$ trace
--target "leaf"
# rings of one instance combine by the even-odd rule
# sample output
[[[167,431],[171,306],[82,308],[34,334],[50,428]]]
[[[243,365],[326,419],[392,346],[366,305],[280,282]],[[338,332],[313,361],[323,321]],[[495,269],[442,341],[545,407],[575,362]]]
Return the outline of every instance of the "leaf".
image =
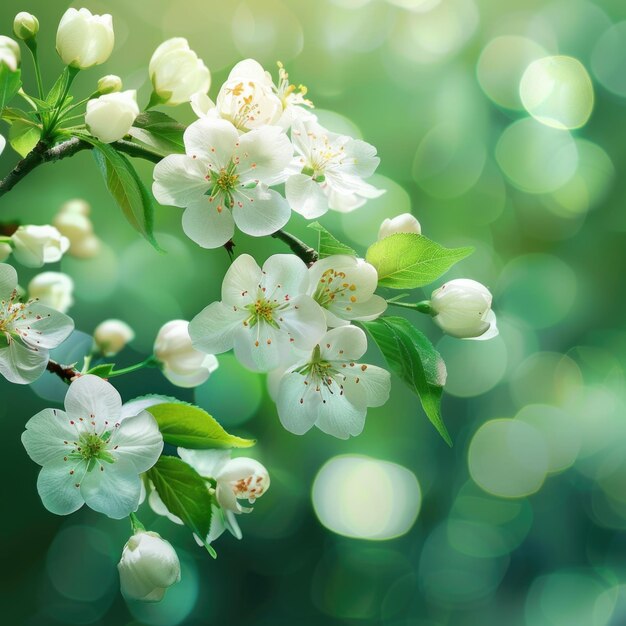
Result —
[[[175,402],[152,406],[146,409],[153,415],[157,422],[165,442],[172,445],[193,449],[236,448],[244,448],[253,446],[256,441],[238,437],[228,434],[218,422],[206,412],[198,407]]]
[[[69,73],[70,71],[68,66],[66,66],[53,85],[46,97],[45,102],[49,107],[55,107],[65,90],[65,88],[69,79]]]
[[[13,122],[9,130],[8,136],[10,144],[17,153],[24,158],[36,146],[41,136],[41,128],[28,122],[18,120]]]
[[[122,210],[128,222],[136,230],[152,245],[158,250],[160,249],[153,235],[153,223],[154,209],[151,197],[128,159],[109,145],[105,144],[90,136],[80,135],[81,139],[90,143],[94,146],[94,155],[110,192]]]
[[[2,111],[1,115],[2,119],[6,120],[7,122],[12,123],[16,121],[24,121],[25,123],[38,124],[33,114],[21,110],[21,109],[10,107],[5,107]]]
[[[445,363],[426,336],[413,326],[403,317],[382,317],[373,321],[361,323],[377,344],[385,357],[391,370],[399,376],[420,399],[423,408],[428,418],[448,445],[452,446],[451,438],[441,416],[440,402],[446,377]]]
[[[113,363],[106,363],[97,365],[90,369],[87,373],[98,376],[105,379],[109,377],[114,368],[115,364]]]
[[[155,150],[164,156],[173,153],[185,153],[185,148],[183,140],[183,135],[186,127],[167,115],[163,113],[155,111],[148,111],[139,115],[136,119],[129,133],[132,137]]]
[[[179,458],[165,455],[160,457],[156,464],[147,472],[147,476],[153,483],[162,501],[170,512],[181,519],[186,526],[202,541],[209,552],[215,557],[215,552],[206,541],[210,529],[212,510],[212,500],[207,487],[206,481],[190,466]]]
[[[320,259],[333,255],[344,255],[357,256],[357,253],[350,247],[342,243],[338,240],[318,222],[316,220],[307,226],[319,233],[319,240],[318,251]]]
[[[411,289],[426,285],[437,279],[455,264],[473,252],[473,248],[467,247],[448,249],[422,235],[410,233],[396,233],[376,242],[369,248],[366,254],[366,260],[377,269],[380,286],[398,289]]]
[[[7,63],[0,62],[0,110],[2,110],[17,93],[21,86],[21,70],[12,71],[6,64]]]

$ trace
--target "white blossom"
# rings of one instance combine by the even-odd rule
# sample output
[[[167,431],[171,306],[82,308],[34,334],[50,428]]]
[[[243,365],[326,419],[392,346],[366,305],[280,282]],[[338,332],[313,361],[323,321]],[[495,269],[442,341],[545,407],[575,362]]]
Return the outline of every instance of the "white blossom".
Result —
[[[137,509],[141,488],[140,474],[150,469],[157,462],[163,447],[163,440],[155,419],[146,411],[141,411],[133,416],[123,415],[121,399],[114,387],[99,377],[92,375],[82,375],[70,385],[65,400],[65,410],[45,409],[30,419],[22,436],[22,442],[31,459],[42,467],[37,482],[37,489],[44,505],[50,512],[61,515],[70,514],[84,505],[115,519],[121,519]]]
[[[195,387],[205,382],[218,367],[218,359],[213,355],[200,352],[194,348],[188,330],[189,322],[182,320],[173,320],[162,326],[157,335],[154,346],[154,355],[162,365],[162,372],[168,380],[179,387]]]
[[[74,325],[69,317],[36,301],[20,302],[18,296],[16,271],[12,266],[0,263],[0,374],[10,382],[21,384],[28,384],[34,381],[45,371],[48,360],[48,351],[60,345],[72,332]]]
[[[149,73],[153,86],[154,91],[160,99],[160,103],[172,106],[188,102],[194,94],[200,93],[205,94],[209,91],[211,79],[210,71],[203,62],[190,47],[186,39],[178,37],[167,40],[158,46],[151,58],[149,65]]]
[[[225,275],[222,287],[222,301],[210,304],[190,322],[189,331],[194,347],[207,354],[218,354],[234,348],[235,357],[247,368],[257,371],[269,371],[277,367],[290,358],[291,348],[311,349],[327,329],[324,314],[317,303],[306,293],[309,286],[308,270],[304,262],[294,255],[279,254],[271,256],[261,269],[250,255],[243,254],[234,261]]]
[[[69,254],[78,258],[91,258],[97,255],[101,247],[100,239],[95,235],[93,225],[89,217],[91,207],[84,200],[76,199],[65,202],[53,220],[53,226],[64,236],[69,240]]]
[[[27,267],[36,268],[48,263],[53,263],[60,260],[69,247],[69,240],[60,233],[55,227],[48,225],[27,225],[19,227],[11,237],[14,257],[18,262]]]
[[[135,89],[126,91],[109,93],[88,101],[86,109],[85,122],[90,133],[104,143],[110,143],[122,139],[130,130],[136,118],[139,114],[139,108],[137,103]]]
[[[114,46],[114,34],[111,14],[94,15],[86,8],[77,9],[69,8],[62,17],[58,27],[56,38],[56,47],[58,53],[65,64],[81,69],[86,69],[92,66],[102,64],[109,58]]]
[[[105,356],[114,356],[125,348],[127,344],[133,340],[135,336],[133,329],[124,321],[116,319],[110,319],[104,321],[97,326],[94,332],[94,342],[99,351]]]
[[[479,282],[469,279],[455,279],[446,283],[432,293],[430,304],[433,314],[433,320],[445,333],[458,338],[489,339],[494,337],[498,334],[495,314],[491,309],[492,295],[486,287]]]
[[[391,235],[401,233],[406,233],[421,234],[421,226],[418,220],[410,213],[404,213],[392,218],[385,219],[381,224],[378,235],[378,240],[380,240]]]
[[[381,406],[387,401],[390,390],[390,374],[380,367],[358,363],[368,347],[365,332],[354,326],[344,326],[328,331],[311,353],[286,371],[279,384],[277,403],[279,418],[286,429],[300,436],[314,426],[326,433],[342,439],[360,434],[364,427],[367,408]]]
[[[13,31],[16,37],[22,40],[27,41],[36,36],[39,31],[39,21],[35,16],[27,12],[23,11],[14,16]]]
[[[346,255],[331,255],[314,263],[309,270],[310,282],[309,294],[323,308],[328,326],[335,327],[348,324],[352,320],[370,321],[379,317],[387,308],[386,299],[374,294],[378,281],[377,271],[372,265],[361,259]]]
[[[9,37],[0,35],[0,63],[4,63],[11,71],[16,71],[20,64],[21,56],[19,44]]]
[[[27,289],[29,298],[38,300],[39,303],[61,312],[65,314],[74,303],[73,296],[74,282],[68,275],[60,272],[44,272],[35,276],[30,282]]]
[[[111,75],[106,75],[99,79],[97,85],[97,90],[100,95],[103,95],[111,93],[120,92],[122,88],[122,80],[118,75],[109,74]]]
[[[292,209],[308,219],[314,219],[324,214],[330,209],[342,212],[350,212],[360,207],[370,198],[375,198],[385,193],[363,180],[373,174],[380,160],[376,155],[376,149],[366,142],[330,132],[311,119],[299,119],[293,123],[291,134],[296,156],[292,163],[293,174],[288,179],[285,187],[286,197]]]
[[[186,207],[183,217],[183,230],[194,241],[204,248],[219,248],[233,237],[235,225],[246,234],[260,236],[271,234],[285,225],[290,216],[290,208],[282,196],[268,187],[285,180],[286,168],[292,158],[292,147],[287,137],[276,127],[265,127],[240,136],[234,126],[227,121],[216,119],[201,119],[190,125],[184,134],[186,153],[169,155],[155,166],[153,192],[160,204]]]
[[[118,567],[121,590],[124,598],[149,602],[157,602],[163,599],[167,589],[181,579],[179,559],[172,545],[157,533],[149,531],[138,531],[125,544]]]

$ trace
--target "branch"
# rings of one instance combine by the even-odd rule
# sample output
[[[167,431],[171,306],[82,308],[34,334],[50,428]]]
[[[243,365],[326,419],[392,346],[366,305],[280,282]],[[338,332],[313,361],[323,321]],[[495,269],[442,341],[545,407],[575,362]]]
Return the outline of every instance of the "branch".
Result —
[[[91,144],[74,137],[49,148],[45,142],[40,141],[30,153],[20,161],[15,167],[0,183],[0,197],[8,192],[28,174],[41,164],[48,162],[54,162],[72,156],[80,151],[93,148]],[[315,250],[291,234],[282,230],[278,230],[271,236],[285,242],[292,251],[306,263],[310,264],[318,260],[319,256]],[[145,147],[130,141],[120,140],[111,144],[115,149],[132,157],[141,158],[157,164],[163,157]]]
[[[71,366],[64,366],[53,360],[49,359],[46,370],[56,375],[65,383],[70,384],[76,378],[80,376],[80,372]]]

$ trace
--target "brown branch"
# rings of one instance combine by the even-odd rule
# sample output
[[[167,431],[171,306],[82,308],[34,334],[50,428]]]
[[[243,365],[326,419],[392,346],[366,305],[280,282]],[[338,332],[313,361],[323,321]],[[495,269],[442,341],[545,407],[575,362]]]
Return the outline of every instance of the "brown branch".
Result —
[[[318,260],[319,256],[318,252],[299,239],[287,232],[281,229],[272,234],[271,236],[280,240],[288,245],[290,249],[308,265],[313,263]]]
[[[47,371],[56,375],[64,382],[69,384],[82,374],[72,366],[62,365],[55,361],[50,359],[47,365]]]

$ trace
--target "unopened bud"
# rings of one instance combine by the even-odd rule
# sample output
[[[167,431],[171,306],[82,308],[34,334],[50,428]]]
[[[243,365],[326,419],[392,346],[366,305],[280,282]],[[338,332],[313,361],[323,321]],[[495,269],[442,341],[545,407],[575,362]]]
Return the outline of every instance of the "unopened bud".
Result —
[[[97,84],[97,90],[100,95],[104,95],[121,91],[122,87],[122,81],[120,77],[116,75],[111,74],[100,78]]]
[[[16,37],[22,40],[27,41],[34,38],[37,34],[39,30],[39,23],[37,18],[33,15],[27,12],[19,12],[15,17],[13,26],[13,30]]]

